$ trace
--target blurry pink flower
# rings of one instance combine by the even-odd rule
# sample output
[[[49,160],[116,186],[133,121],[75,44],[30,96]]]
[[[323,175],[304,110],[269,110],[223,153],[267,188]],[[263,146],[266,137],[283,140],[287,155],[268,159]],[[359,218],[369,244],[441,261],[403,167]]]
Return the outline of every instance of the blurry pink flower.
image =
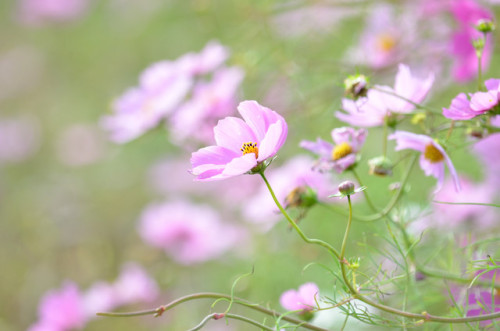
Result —
[[[357,153],[359,152],[365,141],[367,133],[365,129],[356,130],[349,127],[343,127],[332,130],[331,135],[335,145],[318,138],[316,142],[310,141],[301,141],[300,146],[320,156],[320,159],[317,168],[321,171],[327,171],[333,169],[340,173],[346,170],[356,162]]]
[[[304,313],[308,311],[312,311],[317,306],[316,301],[319,297],[319,290],[316,284],[312,283],[307,283],[300,286],[298,291],[292,289],[285,292],[281,295],[280,300],[281,305],[286,309],[291,311],[300,310]]]
[[[214,210],[207,206],[200,206],[182,201],[177,201],[160,204],[154,204],[147,207],[142,214],[138,230],[143,240],[153,246],[164,249],[167,254],[177,262],[185,265],[204,262],[218,257],[234,245],[239,239],[239,230],[232,226],[224,224],[220,221],[219,216]]]
[[[485,82],[487,92],[478,92],[469,95],[470,100],[465,93],[461,93],[454,98],[449,109],[443,108],[443,115],[448,118],[455,120],[467,120],[479,115],[483,114],[493,109],[500,101],[500,79],[490,79]]]
[[[441,145],[436,142],[430,137],[425,135],[415,134],[410,132],[400,131],[396,131],[387,138],[391,140],[396,140],[396,150],[409,149],[417,150],[422,153],[420,157],[420,166],[427,176],[431,175],[437,178],[438,181],[437,186],[434,192],[438,192],[441,188],[444,180],[444,163],[446,162],[453,179],[457,191],[460,191],[460,183],[455,169],[450,159]]]
[[[206,143],[213,143],[213,128],[218,120],[234,113],[236,106],[236,93],[244,76],[244,72],[239,67],[232,67],[230,68],[222,68],[216,71],[211,82],[200,82],[194,88],[192,97],[187,101],[170,117],[169,122],[172,140],[178,143],[182,143],[186,139],[194,139]]]
[[[127,263],[122,268],[120,275],[113,285],[113,289],[115,296],[115,301],[117,305],[125,305],[138,302],[150,302],[156,299],[159,294],[159,289],[154,279],[150,277],[142,267],[134,263]]]
[[[177,60],[177,63],[181,70],[190,75],[200,75],[207,74],[215,70],[225,62],[229,56],[229,50],[225,47],[216,41],[210,41],[200,53],[188,53],[184,55]]]
[[[84,309],[86,316],[90,319],[95,318],[97,312],[105,312],[110,311],[116,308],[119,304],[117,301],[118,296],[115,292],[113,285],[103,281],[99,281],[94,283],[90,288],[86,290],[82,297],[82,301]]]
[[[24,117],[0,119],[0,163],[14,163],[21,162],[33,156],[38,150],[40,146],[40,128],[37,120],[27,116]]]
[[[118,143],[124,143],[132,140],[143,134],[156,126],[178,107],[181,102],[187,94],[192,85],[192,81],[191,76],[185,73],[175,62],[163,61],[154,64],[148,68],[141,74],[140,81],[140,86],[129,89],[113,103],[113,110],[114,114],[110,116],[104,116],[101,120],[101,125],[111,133],[111,140]]]
[[[434,212],[426,222],[427,227],[436,227],[450,229],[462,229],[466,231],[473,229],[476,231],[481,231],[495,224],[497,217],[495,209],[490,207],[477,205],[454,205],[435,203],[433,206]],[[442,188],[433,198],[437,201],[458,203],[463,202],[493,203],[494,192],[493,188],[487,185],[474,183],[465,178],[460,178],[461,189],[460,192],[456,192],[454,183],[449,179],[445,181]]]
[[[429,92],[434,81],[434,76],[431,72],[427,77],[423,79],[413,76],[408,65],[400,64],[396,75],[394,88],[387,86],[376,86],[375,89],[369,89],[367,97],[354,100],[344,98],[342,101],[342,107],[348,113],[340,112],[336,112],[336,117],[350,125],[362,127],[370,127],[383,125],[386,118],[393,113],[408,113],[415,109],[415,105],[403,99],[409,100],[414,103],[421,103]]]
[[[458,0],[450,2],[450,10],[458,24],[458,28],[452,37],[450,52],[454,61],[452,70],[454,78],[459,81],[464,82],[474,78],[477,73],[478,66],[478,62],[475,49],[471,42],[482,35],[474,27],[478,20],[483,19],[493,19],[492,13],[486,9],[479,6],[477,2],[473,0]],[[490,39],[488,38],[485,45],[482,58],[482,67],[484,71],[489,63],[492,51],[492,44]]]
[[[484,168],[485,178],[485,182],[493,187],[498,193],[498,188],[500,184],[500,173],[498,170],[498,166],[500,163],[500,133],[496,133],[488,136],[482,139],[475,144],[472,149],[475,154],[481,159]]]
[[[29,330],[46,330],[61,331],[81,328],[85,325],[87,318],[86,318],[82,301],[82,297],[76,285],[70,282],[66,282],[60,290],[52,290],[46,293],[39,304],[39,321]]]
[[[313,160],[308,157],[302,156],[297,156],[290,160],[282,166],[276,169],[271,169],[267,175],[267,177],[272,186],[278,200],[284,206],[292,204],[296,195],[307,193],[307,190],[315,191],[317,200],[327,201],[327,196],[332,192],[331,177],[329,173],[321,173],[312,169]],[[262,185],[260,190],[254,197],[247,200],[243,207],[243,213],[252,222],[263,224],[266,231],[275,224],[275,222],[282,218],[266,186]],[[259,209],[254,207],[259,205]]]
[[[60,160],[63,163],[70,166],[82,166],[91,164],[96,162],[104,156],[105,148],[105,139],[101,131],[95,125],[81,124],[75,124],[66,128],[62,133],[57,141],[57,153]]]
[[[67,22],[72,21],[82,16],[85,12],[88,6],[88,0],[21,0],[19,6],[19,20],[25,24],[34,25],[39,25],[50,22]]]
[[[260,105],[255,101],[244,101],[238,106],[238,110],[245,121],[234,117],[228,117],[219,121],[214,130],[214,134],[217,145],[203,148],[192,154],[191,162],[192,166],[192,173],[197,176],[196,179],[201,181],[218,180],[243,174],[248,172],[256,166],[273,157],[285,142],[288,130],[285,120],[278,114],[270,109]]]

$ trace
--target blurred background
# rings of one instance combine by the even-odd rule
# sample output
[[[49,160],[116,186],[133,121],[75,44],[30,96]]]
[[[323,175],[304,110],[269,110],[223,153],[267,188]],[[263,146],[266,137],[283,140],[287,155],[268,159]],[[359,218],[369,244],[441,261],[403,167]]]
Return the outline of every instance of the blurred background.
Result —
[[[454,35],[460,26],[459,14],[426,1],[240,1],[81,0],[3,0],[0,6],[0,330],[25,330],[39,321],[42,297],[71,283],[85,300],[85,313],[93,317],[92,308],[132,311],[153,308],[186,294],[209,291],[229,294],[235,278],[254,269],[253,275],[237,282],[236,295],[283,312],[278,300],[282,292],[308,282],[317,283],[323,296],[335,297],[336,280],[323,264],[338,272],[329,255],[313,246],[306,246],[275,212],[258,176],[246,176],[213,183],[193,182],[189,172],[191,152],[210,143],[193,135],[205,123],[216,124],[217,116],[192,124],[192,131],[181,131],[191,115],[144,129],[137,137],[118,141],[105,121],[116,114],[120,98],[139,82],[141,73],[155,62],[177,60],[188,53],[201,54],[211,45],[219,45],[227,53],[220,66],[237,69],[237,77],[211,92],[229,91],[229,108],[218,117],[237,116],[236,105],[242,100],[255,100],[283,115],[289,126],[288,140],[269,170],[269,176],[299,154],[312,164],[313,156],[297,146],[301,140],[330,139],[330,130],[345,125],[334,117],[344,95],[343,82],[347,74],[364,73],[375,84],[393,85],[398,63],[407,63],[418,76],[435,73],[435,83],[426,104],[437,109],[448,107],[455,94],[476,91],[475,73],[462,72],[452,60]],[[160,318],[142,317],[123,319],[87,317],[81,327],[86,330],[184,330],[197,325],[210,311],[211,300],[202,300],[177,307]],[[423,259],[437,251],[438,266],[460,273],[465,262],[451,245],[460,238],[491,239],[499,229],[468,218],[467,224],[448,224],[425,237],[430,242],[422,252]],[[363,256],[368,269],[387,260],[386,225],[381,222],[355,224],[348,249],[350,256]],[[300,222],[305,232],[340,247],[346,223],[345,216],[315,205]],[[396,167],[394,178],[369,177],[366,160],[381,154],[382,129],[371,129],[358,172],[379,207],[388,202],[388,185],[399,179],[405,167]],[[436,180],[415,167],[405,201],[417,219],[429,214],[428,202]],[[468,148],[459,148],[451,154],[458,171],[476,184],[484,178],[481,162]],[[109,289],[133,292],[124,275],[132,264],[143,282],[129,298],[113,304],[102,298]],[[155,243],[154,235],[163,229],[146,227],[147,218],[174,219],[169,228],[180,228],[169,244]],[[500,78],[497,32],[491,38],[486,78]],[[448,307],[445,288],[421,309],[446,314]],[[333,328],[341,326],[345,318],[334,310],[316,317],[323,327]],[[228,325],[213,321],[205,327],[210,330],[254,330],[249,326],[233,321]],[[327,194],[335,194],[338,183],[353,176],[346,173],[324,178]],[[494,1],[473,2],[496,17],[500,10]],[[422,295],[443,284],[439,280],[417,287]],[[217,73],[201,73],[197,83],[209,84]],[[370,212],[360,196],[354,207],[361,214]],[[241,308],[233,310],[262,321],[264,317]],[[498,251],[498,241],[481,248],[491,254]],[[335,201],[336,208],[346,211],[345,200]],[[196,91],[188,93],[184,100],[196,97]],[[302,211],[292,210],[293,217],[299,217]],[[362,329],[353,321],[349,329]],[[192,220],[195,230],[185,226]]]

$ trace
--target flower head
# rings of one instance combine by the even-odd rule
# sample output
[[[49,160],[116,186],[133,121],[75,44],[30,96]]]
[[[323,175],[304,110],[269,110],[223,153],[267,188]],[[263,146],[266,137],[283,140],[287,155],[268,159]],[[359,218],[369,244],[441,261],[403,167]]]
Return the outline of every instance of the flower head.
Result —
[[[192,154],[191,162],[192,166],[192,173],[197,176],[196,179],[201,181],[218,180],[243,174],[248,172],[260,165],[266,166],[265,161],[273,157],[285,142],[288,130],[285,120],[278,114],[270,109],[260,105],[255,101],[244,101],[238,106],[238,110],[243,118],[228,117],[219,121],[214,130],[216,145],[203,148]]]
[[[368,90],[366,97],[356,100],[342,99],[342,107],[345,112],[336,112],[335,116],[341,120],[354,126],[365,127],[370,127],[382,125],[388,116],[395,113],[407,113],[415,109],[414,103],[418,103],[422,102],[429,92],[434,80],[434,75],[430,74],[425,78],[419,78],[414,76],[407,65],[400,64],[395,80],[394,88],[387,86],[377,86],[373,89]]]
[[[331,135],[335,145],[318,138],[316,142],[310,141],[301,141],[300,146],[320,156],[320,159],[318,169],[323,171],[333,169],[340,173],[352,166],[356,161],[357,154],[361,148],[365,141],[367,133],[365,129],[356,130],[349,127],[343,127],[332,130]]]
[[[397,131],[388,137],[387,139],[396,140],[396,150],[398,151],[404,149],[413,149],[421,152],[420,161],[420,166],[427,176],[432,175],[438,179],[438,184],[435,192],[439,191],[444,180],[444,164],[446,163],[453,178],[456,190],[460,191],[460,185],[456,171],[450,159],[441,145],[438,144],[435,140],[428,136],[402,131]]]
[[[302,313],[311,312],[316,306],[316,300],[319,294],[319,290],[316,284],[312,283],[305,283],[299,287],[298,292],[297,290],[291,289],[283,293],[280,298],[280,302],[283,307],[288,310],[302,310]]]

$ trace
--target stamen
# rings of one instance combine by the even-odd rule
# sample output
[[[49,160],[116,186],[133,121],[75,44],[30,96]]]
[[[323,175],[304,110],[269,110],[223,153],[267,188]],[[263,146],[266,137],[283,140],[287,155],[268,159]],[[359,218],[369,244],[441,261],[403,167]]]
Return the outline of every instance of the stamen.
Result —
[[[254,153],[256,158],[258,158],[258,150],[257,143],[251,142],[245,142],[247,143],[243,143],[242,148],[240,149],[244,156],[245,155],[250,153]]]
[[[346,142],[344,142],[340,144],[335,146],[332,152],[332,159],[335,161],[340,159],[352,153],[352,147]]]
[[[384,34],[380,34],[377,38],[376,43],[379,49],[385,52],[389,52],[390,51],[395,47],[396,41],[393,36],[387,33],[382,33]]]
[[[444,156],[440,150],[435,147],[432,143],[428,143],[430,144],[426,145],[424,153],[424,157],[432,163],[436,163],[441,162],[444,160]]]

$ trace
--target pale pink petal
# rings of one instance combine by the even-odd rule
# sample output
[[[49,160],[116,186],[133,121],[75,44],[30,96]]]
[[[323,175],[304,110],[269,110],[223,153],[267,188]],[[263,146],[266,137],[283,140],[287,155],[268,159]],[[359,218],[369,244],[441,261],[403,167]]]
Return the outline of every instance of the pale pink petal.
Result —
[[[214,129],[215,140],[218,146],[224,147],[234,152],[238,153],[242,147],[244,143],[252,142],[256,142],[260,141],[252,131],[248,124],[239,118],[231,117],[227,117],[224,119],[219,121],[217,125]]]
[[[395,149],[398,151],[404,149],[413,149],[422,152],[424,152],[426,144],[431,143],[432,139],[427,136],[415,134],[409,132],[401,131],[397,131],[389,136],[388,139],[391,140],[396,140],[397,145]]]
[[[215,146],[210,146],[201,149],[193,153],[191,159],[192,168],[192,172],[194,175],[198,175],[208,170],[221,169],[229,162],[233,159],[239,155],[234,152],[223,147]]]
[[[299,294],[301,298],[301,302],[305,305],[310,307],[311,308],[316,306],[315,298],[319,300],[319,290],[317,285],[311,282],[301,285],[299,288]]]
[[[280,304],[286,309],[292,311],[303,309],[303,307],[300,303],[301,299],[299,293],[295,290],[291,289],[283,293],[280,298]]]
[[[474,111],[479,113],[483,113],[491,109],[498,104],[499,100],[498,99],[498,91],[490,92],[477,92],[472,95],[470,102],[470,108]]]
[[[228,163],[221,174],[223,176],[229,177],[243,174],[249,171],[257,165],[257,160],[254,153],[250,153],[239,157],[235,158]]]
[[[257,160],[260,162],[266,160],[266,159],[275,155],[283,143],[284,141],[283,136],[286,138],[287,131],[284,132],[282,131],[287,129],[283,122],[279,121],[269,126],[265,136],[262,140],[259,147],[259,156]]]
[[[257,102],[252,100],[250,101],[245,101],[241,102],[237,108],[243,118],[248,125],[254,133],[256,138],[260,141],[264,138],[267,131],[270,125],[280,120],[284,121],[282,117],[267,107],[262,106]]]
[[[319,138],[317,138],[316,142],[304,140],[300,142],[300,147],[308,150],[316,154],[317,154],[323,158],[331,158],[332,152],[334,147],[333,144],[331,144]]]
[[[472,110],[470,106],[470,102],[465,93],[459,93],[452,101],[449,109],[443,108],[443,116],[455,120],[465,120],[470,119],[478,115],[477,113]]]
[[[486,83],[484,83],[488,91],[499,90],[500,90],[500,79],[489,79],[484,82]]]

